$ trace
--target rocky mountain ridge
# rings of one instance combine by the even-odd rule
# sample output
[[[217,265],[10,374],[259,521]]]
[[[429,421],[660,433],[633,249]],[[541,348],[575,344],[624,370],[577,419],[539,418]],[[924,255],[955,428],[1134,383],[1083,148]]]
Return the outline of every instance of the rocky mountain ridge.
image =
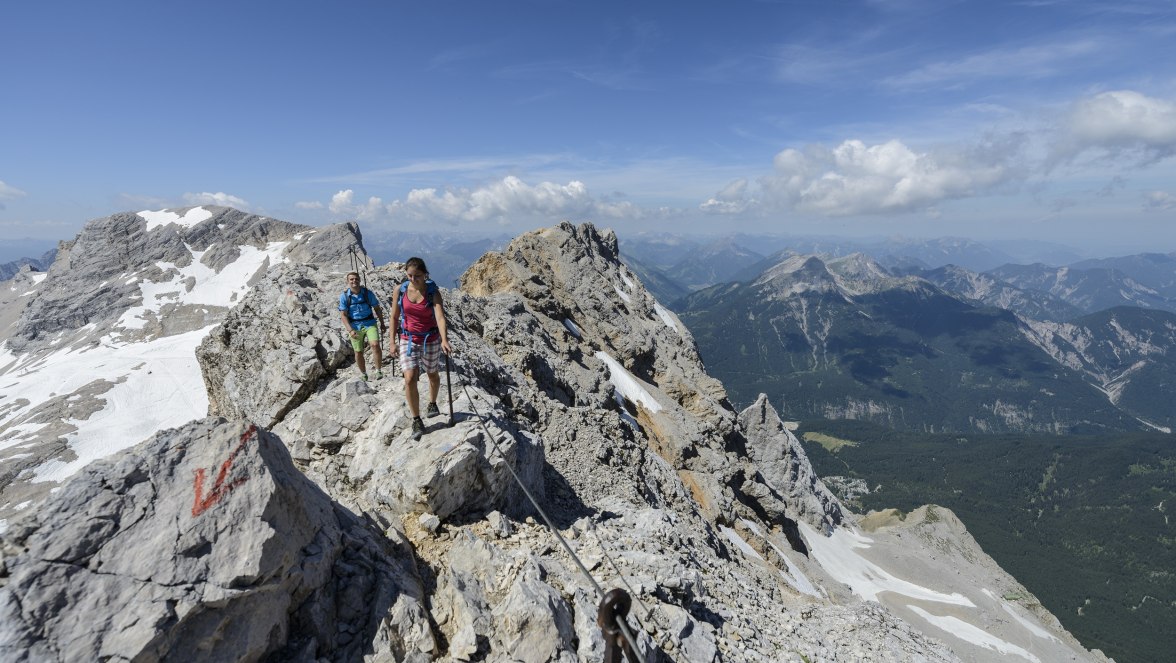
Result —
[[[0,527],[89,461],[133,445],[158,430],[180,425],[205,414],[208,404],[194,350],[210,329],[217,325],[271,266],[286,262],[341,266],[350,264],[352,250],[361,245],[357,226],[349,224],[316,229],[217,206],[121,213],[90,222],[72,242],[63,242],[48,272],[20,272],[0,294],[0,478]]]
[[[765,398],[736,413],[721,384],[705,373],[690,333],[620,263],[614,234],[563,224],[518,237],[504,252],[484,255],[462,278],[461,289],[444,291],[455,346],[453,426],[433,418],[422,441],[411,441],[398,379],[370,384],[357,379],[339,330],[331,327],[342,270],[310,262],[272,266],[200,344],[198,354],[211,414],[89,467],[0,537],[0,654],[13,660],[166,659],[224,660],[600,660],[605,646],[595,622],[598,593],[575,559],[605,586],[627,587],[635,600],[631,621],[644,660],[732,661],[871,660],[1106,660],[1076,644],[1018,583],[983,555],[958,522],[941,510],[862,521],[845,511],[812,471],[800,445]],[[384,296],[404,277],[402,264],[364,270],[369,287]]]
[[[792,418],[862,418],[903,430],[978,432],[1055,432],[1157,429],[1170,431],[1173,414],[1164,377],[1173,374],[1166,356],[1171,313],[1122,308],[1081,317],[1077,308],[1059,299],[1021,290],[992,277],[952,266],[918,274],[894,273],[862,253],[833,258],[813,255],[787,256],[747,282],[726,284],[696,293],[678,304],[712,369],[744,405],[761,392],[778,395]]]
[[[1022,265],[1007,265],[988,271],[991,276],[1021,289],[1045,293],[1069,303],[1085,313],[1091,313],[1119,306],[1130,306],[1176,312],[1176,300],[1172,296],[1171,280],[1176,273],[1176,261],[1169,260],[1167,273],[1146,272],[1147,276],[1160,279],[1164,292],[1146,284],[1113,267],[1094,266],[1082,267],[1054,267],[1042,264]],[[1086,265],[1102,265],[1098,261]]]

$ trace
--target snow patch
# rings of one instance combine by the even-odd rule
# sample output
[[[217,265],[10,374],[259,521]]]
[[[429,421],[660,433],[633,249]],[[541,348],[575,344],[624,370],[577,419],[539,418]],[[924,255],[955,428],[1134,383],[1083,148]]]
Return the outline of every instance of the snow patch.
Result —
[[[629,290],[633,290],[635,288],[634,284],[626,275],[622,270],[619,274],[621,281],[626,285]]]
[[[618,294],[625,303],[631,303],[631,299],[630,295],[624,292],[614,285],[613,287],[614,291]]]
[[[227,306],[248,291],[250,279],[267,264],[272,265],[282,260],[282,253],[290,242],[274,242],[261,249],[250,246],[241,246],[239,258],[217,272],[200,261],[205,252],[192,251],[193,259],[187,267],[178,268],[172,263],[157,263],[161,270],[172,273],[171,280],[156,282],[145,281],[140,284],[141,304],[125,310],[113,327],[130,330],[143,328],[148,320],[147,313],[158,315],[165,304]],[[194,286],[188,291],[190,279],[194,279]]]
[[[610,380],[619,394],[633,403],[638,403],[650,412],[658,412],[663,408],[646,389],[642,386],[641,382],[626,369],[619,362],[603,351],[597,351],[594,355],[608,366],[610,373]]]
[[[65,420],[78,430],[66,436],[67,444],[78,457],[71,462],[50,461],[36,468],[33,481],[62,481],[90,462],[137,444],[162,429],[177,427],[207,414],[208,398],[194,350],[214,326],[199,330],[139,343],[103,346],[86,353],[70,350],[52,353],[37,371],[17,377],[17,385],[7,393],[37,405],[49,400],[53,391],[60,394],[73,392],[96,380],[124,380],[95,398],[105,401],[105,406],[85,420]]]
[[[910,610],[933,626],[942,630],[953,636],[984,648],[990,649],[1005,655],[1015,655],[1035,663],[1041,663],[1038,657],[1024,649],[1006,641],[991,635],[982,629],[953,616],[946,616],[934,615],[916,606],[908,606]]]
[[[765,536],[754,522],[745,519],[740,521],[756,535],[764,539],[776,552],[788,568],[788,573],[780,572],[791,587],[802,593],[818,598],[822,596],[813,583],[805,576],[803,572],[779,546],[769,537]]]
[[[578,339],[582,339],[582,335],[581,331],[575,323],[572,320],[564,318],[563,323],[565,328],[574,336]]]
[[[202,207],[197,207],[189,210],[182,215],[165,209],[156,211],[147,210],[138,212],[138,215],[146,221],[146,230],[149,232],[156,228],[174,224],[186,227],[191,227],[213,216],[213,212]]]
[[[674,331],[680,336],[684,336],[682,327],[678,322],[674,314],[664,307],[659,303],[655,301],[654,306],[656,312],[659,317],[667,327]]]
[[[1034,635],[1041,638],[1060,642],[1060,640],[1051,633],[1047,631],[1037,624],[1020,614],[1011,603],[1001,598],[998,598],[992,590],[986,589],[982,589],[983,593],[990,598],[999,603],[1006,613],[1007,613],[1017,622]]]
[[[825,537],[806,523],[801,522],[797,523],[814,559],[834,578],[850,587],[854,593],[867,600],[879,602],[878,595],[883,592],[892,592],[917,600],[937,602],[968,607],[976,607],[972,601],[959,593],[946,594],[897,577],[856,552],[861,549],[868,549],[873,540],[857,532],[844,528],[835,529],[832,535]]]
[[[747,556],[761,561],[765,561],[762,556],[749,545],[739,534],[729,527],[719,525],[719,529],[732,544]]]

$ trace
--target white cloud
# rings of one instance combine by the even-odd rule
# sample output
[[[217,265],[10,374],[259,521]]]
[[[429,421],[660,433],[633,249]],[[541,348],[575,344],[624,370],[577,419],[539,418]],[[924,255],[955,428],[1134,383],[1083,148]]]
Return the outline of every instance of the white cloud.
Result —
[[[0,200],[9,200],[25,196],[25,192],[17,188],[7,184],[3,181],[0,181]]]
[[[1004,182],[1011,174],[1011,160],[1017,145],[990,146],[969,151],[916,152],[898,140],[869,146],[858,140],[848,140],[835,147],[813,146],[804,150],[787,149],[777,154],[774,160],[775,172],[759,181],[766,203],[829,216],[899,212],[927,209],[944,200],[971,196]]]
[[[385,209],[382,199],[374,196],[369,198],[364,204],[357,204],[353,201],[354,192],[350,189],[340,191],[333,195],[328,207],[331,212],[337,216],[345,216],[352,217],[362,220],[374,220],[379,219],[385,215]]]
[[[3,181],[0,181],[0,209],[5,209],[4,201],[11,200],[25,196],[25,192],[17,188],[7,184]]]
[[[1007,78],[1043,78],[1074,67],[1076,60],[1096,56],[1105,49],[1105,45],[1095,39],[1082,38],[1074,40],[1011,48],[998,48],[955,60],[932,63],[902,75],[887,78],[882,82],[890,87],[906,88],[942,87],[946,85],[963,85],[973,83],[980,79]]]
[[[372,197],[364,204],[354,203],[354,192],[349,189],[340,191],[333,196],[329,206],[330,211],[337,216],[350,216],[365,220],[380,220],[414,222],[427,221],[450,223],[507,223],[532,220],[626,218],[642,215],[642,210],[627,202],[610,202],[595,198],[581,181],[572,181],[565,184],[546,182],[531,185],[514,176],[509,176],[479,188],[420,188],[411,190],[405,197],[386,204],[378,197]]]
[[[714,196],[700,205],[700,209],[705,212],[719,214],[738,214],[743,212],[754,202],[747,198],[748,184],[747,179],[739,179],[732,182]]]
[[[1122,90],[1103,93],[1078,101],[1064,120],[1063,133],[1054,151],[1055,159],[1065,160],[1074,158],[1083,153],[1126,158],[1142,164],[1151,163],[1176,154],[1176,104],[1128,90]]]
[[[324,209],[325,205],[321,202],[317,201],[300,201],[295,203],[296,209],[313,210]]]
[[[185,202],[188,206],[207,205],[212,205],[236,208],[240,210],[247,210],[251,207],[248,202],[236,196],[221,192],[213,193],[203,192],[201,193],[185,193],[182,197]]]
[[[1147,210],[1161,211],[1176,210],[1176,195],[1162,191],[1152,191],[1146,195],[1144,207]]]

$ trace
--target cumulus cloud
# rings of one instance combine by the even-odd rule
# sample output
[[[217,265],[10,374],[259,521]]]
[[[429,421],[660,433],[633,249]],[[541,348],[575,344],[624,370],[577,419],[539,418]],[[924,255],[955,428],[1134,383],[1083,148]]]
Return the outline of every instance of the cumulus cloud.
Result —
[[[1071,160],[1082,154],[1126,159],[1140,165],[1145,165],[1176,154],[1176,104],[1128,90],[1121,90],[1102,93],[1079,101],[1071,109],[1063,124],[1062,133],[1054,151],[1054,159],[1061,161]]]
[[[897,140],[869,146],[860,140],[848,140],[835,147],[813,146],[804,150],[786,149],[774,157],[774,173],[759,180],[765,203],[830,216],[901,212],[929,209],[941,201],[974,195],[1004,182],[1012,173],[1011,162],[1016,146],[1012,143],[1002,146],[991,145],[966,151],[918,152]]]
[[[373,196],[363,203],[354,203],[354,192],[350,189],[340,191],[333,195],[328,207],[329,211],[338,216],[348,216],[357,218],[361,220],[373,220],[381,218],[385,213],[385,208],[381,198]]]
[[[3,181],[0,181],[0,209],[5,209],[5,201],[12,200],[25,196],[25,192],[17,188],[7,184]]]
[[[372,196],[364,203],[356,203],[353,189],[341,190],[333,196],[327,208],[335,215],[356,217],[362,220],[385,220],[410,222],[429,221],[449,223],[505,223],[538,219],[595,218],[624,218],[640,215],[641,211],[628,202],[610,202],[593,197],[583,182],[573,181],[563,184],[543,182],[532,185],[513,175],[482,187],[441,189],[433,188],[412,189],[404,198],[385,204],[381,198]]]
[[[238,197],[222,192],[213,193],[205,192],[200,193],[185,193],[182,197],[186,204],[190,206],[207,205],[230,207],[242,210],[247,210],[251,207],[248,202]]]
[[[1145,198],[1144,209],[1152,211],[1161,211],[1176,210],[1176,195],[1163,191],[1152,191],[1147,194]]]
[[[749,184],[746,179],[737,179],[729,184],[722,190],[699,206],[702,211],[715,214],[738,214],[747,210],[755,201],[748,199],[748,188]]]

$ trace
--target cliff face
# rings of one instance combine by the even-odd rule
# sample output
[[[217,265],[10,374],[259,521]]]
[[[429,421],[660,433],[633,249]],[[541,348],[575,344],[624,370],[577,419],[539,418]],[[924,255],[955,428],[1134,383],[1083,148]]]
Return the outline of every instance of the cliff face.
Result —
[[[484,255],[444,297],[455,355],[449,371],[440,401],[443,416],[429,419],[423,439],[411,440],[399,374],[374,382],[359,381],[334,311],[345,270],[305,263],[271,269],[197,349],[212,417],[161,433],[134,449],[91,466],[0,539],[0,658],[18,660],[206,658],[210,660],[601,660],[605,645],[596,622],[599,588],[623,587],[635,598],[630,623],[646,660],[732,661],[993,660],[1010,653],[1031,660],[1099,660],[1057,627],[1002,599],[1015,584],[978,551],[959,522],[904,540],[927,519],[857,524],[813,473],[801,447],[763,397],[742,413],[733,411],[720,384],[705,373],[689,333],[620,263],[613,233],[567,224],[519,236],[504,252]],[[403,277],[402,264],[366,271],[366,282],[385,303]],[[964,571],[965,586],[933,564],[943,541],[964,552],[946,557]]]

